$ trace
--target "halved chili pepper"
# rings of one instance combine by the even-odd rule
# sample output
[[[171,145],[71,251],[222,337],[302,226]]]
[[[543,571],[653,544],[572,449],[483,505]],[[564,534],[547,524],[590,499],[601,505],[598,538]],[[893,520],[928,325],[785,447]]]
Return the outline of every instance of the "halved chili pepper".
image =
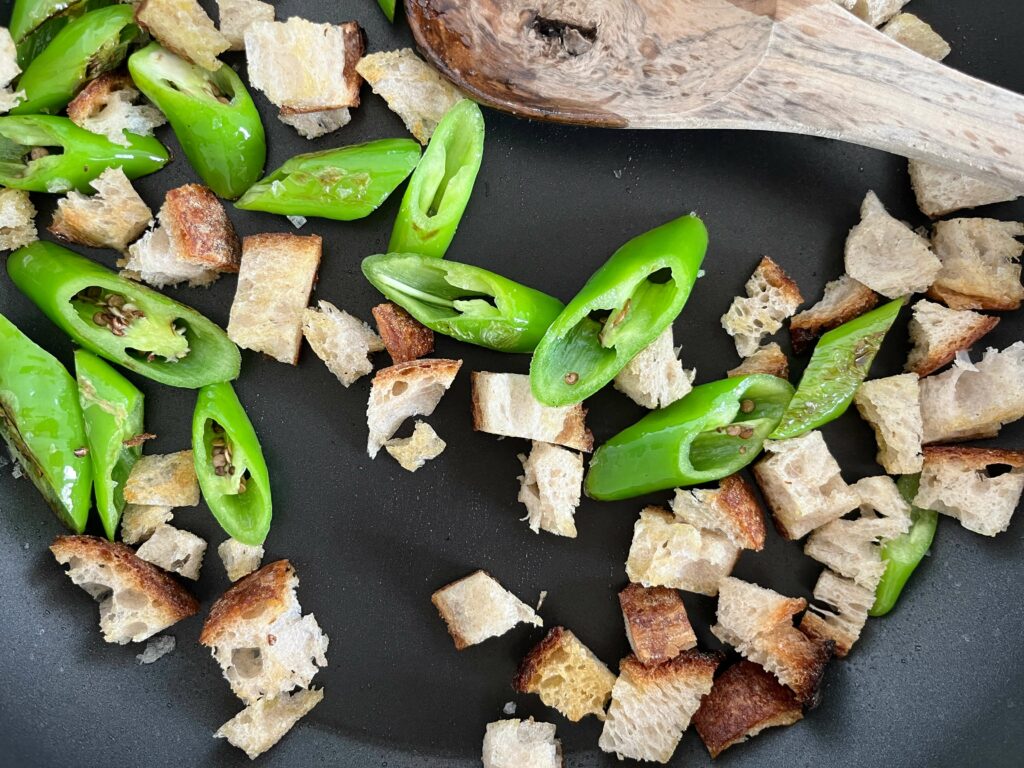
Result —
[[[115,0],[15,0],[9,31],[16,44],[18,65],[23,70],[43,51],[63,28],[72,20],[90,11],[114,4]]]
[[[681,311],[697,278],[707,247],[707,232],[699,217],[689,215],[676,219],[634,238],[618,249],[604,265],[597,270],[549,328],[537,348],[531,364],[530,375],[533,394],[541,403],[551,406],[562,406],[580,402],[606,385],[644,348],[669,326]]]
[[[222,528],[233,538],[245,544],[257,546],[264,542],[271,524],[272,504],[269,474],[258,438],[246,413],[231,385],[225,382],[200,388],[192,424],[193,453],[196,471],[204,499]]]
[[[76,342],[90,351],[141,375],[170,386],[193,388],[237,378],[240,368],[240,352],[221,328],[198,312],[134,281],[124,278],[94,262],[53,243],[38,241],[16,251],[8,257],[7,270],[15,285]]]
[[[917,495],[920,482],[920,474],[901,476],[896,483],[903,497],[911,506],[911,527],[905,534],[883,543],[881,554],[887,568],[877,588],[875,602],[869,612],[873,616],[882,616],[892,610],[908,580],[930,549],[937,529],[938,513],[914,506],[913,501]]]
[[[128,68],[133,80],[140,91],[165,114],[188,160],[200,176],[217,195],[230,199],[237,198],[258,180],[263,171],[266,155],[265,132],[259,113],[243,82],[231,67],[224,65],[212,73],[153,43],[129,57]]]
[[[123,489],[133,466],[141,456],[141,445],[136,439],[143,434],[144,396],[134,385],[108,364],[85,350],[79,349],[75,351],[75,370],[91,464],[93,469],[93,484],[97,510],[108,539],[114,540],[125,504]]]
[[[770,439],[782,439],[800,436],[836,419],[848,409],[859,386],[865,379],[885,337],[903,305],[903,299],[896,299],[839,326],[823,335],[817,343],[788,409]]]
[[[588,495],[598,500],[618,500],[676,487],[684,487],[718,480],[736,472],[753,461],[761,451],[764,441],[778,423],[793,394],[793,387],[783,379],[764,374],[756,374],[717,381],[695,387],[689,394],[665,408],[653,412],[609,440],[596,451],[591,461],[585,487]]]
[[[65,117],[45,115],[0,116],[0,185],[35,192],[62,193],[73,189],[83,192],[91,192],[90,183],[110,167],[121,167],[130,180],[159,171],[170,160],[167,151],[157,139],[124,132],[129,146],[121,146],[100,135],[81,128]],[[59,148],[59,152],[49,153],[48,148]]]
[[[532,352],[548,327],[565,307],[558,299],[481,268],[417,254],[380,254],[365,258],[361,267],[367,279],[390,300],[404,309],[426,327],[465,342],[503,352]]]
[[[395,12],[396,0],[377,0],[378,4],[388,20],[393,23]]]
[[[4,316],[0,315],[0,432],[15,458],[62,522],[76,533],[83,533],[91,504],[92,468],[88,455],[87,440],[75,381],[60,362],[26,336]]]
[[[406,190],[392,233],[388,248],[389,252],[414,253],[442,258],[449,248],[469,201],[483,157],[485,126],[481,111],[473,101],[463,100],[453,105],[438,124]]]
[[[72,20],[54,37],[52,41],[27,67],[17,83],[17,89],[25,91],[25,98],[9,114],[56,113],[64,107],[88,81],[121,64],[130,46],[143,36],[142,30],[134,23],[133,8],[129,5],[116,5],[89,12]]]
[[[252,186],[235,204],[238,209],[261,211],[287,215],[312,216],[345,221],[364,218],[377,209],[415,168],[420,156],[420,145],[412,139],[382,139],[361,144],[300,155],[291,158],[278,169]]]

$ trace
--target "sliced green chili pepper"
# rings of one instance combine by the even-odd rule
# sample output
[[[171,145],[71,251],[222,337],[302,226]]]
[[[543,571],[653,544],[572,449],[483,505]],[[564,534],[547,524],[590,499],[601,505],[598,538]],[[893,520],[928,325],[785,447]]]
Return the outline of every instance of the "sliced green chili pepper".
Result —
[[[52,41],[28,66],[17,82],[17,88],[26,92],[25,100],[11,110],[11,114],[55,113],[62,110],[88,81],[121,64],[129,47],[143,36],[142,31],[134,22],[132,5],[116,5],[87,13],[71,21],[54,37]]]
[[[121,167],[130,180],[159,171],[170,160],[167,151],[157,139],[125,132],[128,147],[111,142],[106,137],[81,128],[65,117],[42,115],[0,116],[0,185],[35,192],[63,193],[73,189],[83,192],[91,192],[90,183],[109,167]],[[59,152],[49,153],[48,148],[59,148]]]
[[[192,425],[193,453],[196,471],[204,499],[222,528],[233,538],[251,546],[262,545],[271,525],[272,505],[269,474],[257,436],[233,388],[227,383],[218,383],[200,388]]]
[[[394,0],[377,0],[379,5],[389,22],[393,22],[394,20],[396,1]]]
[[[689,394],[665,408],[653,412],[606,442],[594,454],[586,480],[586,494],[598,500],[618,500],[676,487],[684,487],[717,480],[736,472],[753,461],[760,452],[764,441],[777,424],[793,393],[793,387],[783,379],[764,374],[755,374],[718,381],[695,387]]]
[[[33,342],[6,318],[0,315],[0,432],[15,458],[63,523],[77,533],[84,531],[91,503],[92,466],[87,455],[87,440],[75,382],[60,362]]]
[[[16,0],[12,14],[10,31],[16,44],[18,65],[24,71],[27,67],[50,43],[63,28],[72,20],[92,10],[112,5],[115,0],[42,0]]]
[[[420,145],[412,139],[383,139],[361,144],[294,156],[278,169],[251,187],[235,204],[237,208],[288,215],[311,216],[346,221],[364,218],[378,208],[414,169],[420,157]]]
[[[214,72],[210,72],[153,43],[129,57],[128,67],[133,80],[142,93],[165,114],[188,160],[200,176],[217,195],[230,199],[237,198],[260,178],[266,158],[266,144],[264,128],[258,111],[243,82],[231,67],[223,65]]]
[[[839,326],[823,335],[816,344],[811,359],[806,367],[789,408],[770,439],[779,439],[797,437],[836,419],[848,409],[859,386],[865,379],[885,337],[903,305],[903,299],[897,299]]]
[[[363,275],[384,295],[430,329],[468,343],[504,352],[532,352],[546,329],[565,307],[560,301],[548,295],[481,268],[416,254],[381,254],[368,257],[362,263]]]
[[[580,402],[610,382],[630,360],[669,326],[681,311],[696,280],[707,246],[707,231],[699,218],[691,215],[676,219],[631,240],[617,250],[605,264],[597,270],[549,328],[537,348],[531,364],[530,375],[533,394],[540,402],[550,406],[561,406]]]
[[[388,250],[392,252],[415,253],[430,256],[443,257],[451,243],[469,201],[482,160],[485,128],[483,117],[479,108],[473,101],[463,100],[451,107],[437,126],[406,190],[393,230]]]
[[[143,435],[144,396],[135,386],[101,359],[84,350],[75,350],[75,370],[93,474],[93,483],[97,510],[108,539],[114,540],[125,504],[123,489],[133,466],[141,456],[141,444],[138,439]]]
[[[100,265],[53,243],[38,241],[11,253],[7,263],[8,273],[17,287],[76,342],[90,351],[141,375],[170,386],[193,388],[236,378],[240,369],[240,352],[222,329],[198,312],[134,281],[122,277]]]

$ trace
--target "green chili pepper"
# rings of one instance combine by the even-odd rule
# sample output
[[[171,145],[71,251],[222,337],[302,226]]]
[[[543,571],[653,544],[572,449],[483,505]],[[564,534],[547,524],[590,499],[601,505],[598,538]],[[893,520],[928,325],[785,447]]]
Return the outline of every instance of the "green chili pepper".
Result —
[[[62,522],[77,533],[83,533],[91,504],[92,467],[87,454],[87,440],[75,382],[60,362],[33,342],[6,318],[0,315],[0,433],[16,459]]]
[[[817,343],[788,409],[770,439],[781,439],[797,437],[836,419],[847,410],[859,386],[865,379],[885,337],[903,305],[903,299],[897,299],[839,326],[823,335]]]
[[[481,268],[416,254],[381,254],[368,257],[362,263],[363,275],[384,295],[430,329],[468,343],[504,352],[532,352],[546,329],[565,307],[560,301],[548,295]]]
[[[23,71],[50,43],[63,28],[72,20],[90,11],[113,4],[114,0],[42,0],[16,0],[11,19],[10,32],[16,44],[18,65]]]
[[[237,198],[260,178],[266,158],[266,144],[264,128],[258,111],[243,82],[231,67],[223,65],[214,72],[210,72],[153,43],[129,57],[128,67],[133,80],[142,93],[165,114],[188,160],[200,176],[217,195],[230,199]]]
[[[871,616],[882,616],[892,610],[908,580],[930,549],[937,529],[938,512],[922,509],[912,504],[918,492],[920,481],[920,474],[902,476],[896,483],[903,497],[911,506],[911,528],[904,534],[883,543],[881,555],[887,567],[876,591],[876,600],[869,612]]]
[[[141,38],[143,33],[133,21],[133,9],[131,5],[116,5],[87,13],[73,20],[57,33],[50,44],[29,64],[17,83],[17,89],[25,91],[26,99],[11,110],[11,114],[55,113],[62,109],[88,81],[117,66],[124,60],[129,46]]]
[[[530,375],[533,394],[540,402],[550,406],[562,406],[579,402],[593,394],[613,379],[626,364],[670,325],[682,309],[696,280],[707,246],[707,231],[698,217],[690,215],[676,219],[631,240],[617,250],[605,264],[597,270],[548,330],[538,346],[532,361]]]
[[[345,221],[364,218],[378,208],[414,169],[420,157],[420,146],[412,139],[383,139],[366,143],[294,156],[278,169],[251,187],[235,204],[238,209],[260,211],[287,215],[312,216]]]
[[[437,126],[406,190],[393,230],[388,250],[392,252],[415,253],[443,258],[451,243],[469,201],[482,160],[485,128],[483,117],[479,108],[473,101],[463,100],[451,107]]]
[[[222,329],[198,312],[134,281],[122,277],[100,265],[53,243],[38,241],[11,253],[7,263],[8,273],[17,287],[76,342],[90,351],[141,375],[170,386],[193,388],[236,378],[240,369],[240,352]]]
[[[83,192],[91,192],[90,183],[109,167],[121,167],[130,180],[159,171],[170,160],[167,151],[157,139],[125,132],[128,147],[113,143],[104,136],[82,129],[65,117],[42,115],[0,117],[0,185],[35,192],[63,193],[73,189]],[[60,152],[48,153],[48,148],[59,148]]]
[[[389,22],[394,22],[395,8],[396,4],[395,0],[377,0],[379,5]]]
[[[192,424],[193,453],[196,471],[204,499],[222,528],[233,538],[245,544],[257,546],[264,542],[271,524],[272,504],[268,469],[255,431],[231,385],[225,382],[206,386],[200,389]]]
[[[93,473],[93,483],[97,510],[108,539],[114,540],[125,504],[123,489],[133,466],[141,456],[141,443],[137,440],[143,433],[144,396],[135,386],[101,359],[84,350],[75,350],[75,366],[79,398],[84,419],[85,431]]]
[[[682,487],[715,481],[736,472],[753,461],[760,452],[764,441],[778,423],[793,394],[793,387],[783,379],[763,373],[727,379],[697,386],[689,394],[665,408],[653,412],[606,442],[594,454],[586,480],[586,493],[597,500],[618,500],[676,487]]]

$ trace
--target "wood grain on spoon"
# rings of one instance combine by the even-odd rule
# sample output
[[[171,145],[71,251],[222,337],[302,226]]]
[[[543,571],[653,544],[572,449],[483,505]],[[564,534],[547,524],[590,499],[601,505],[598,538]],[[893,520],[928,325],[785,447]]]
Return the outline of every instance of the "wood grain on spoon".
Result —
[[[629,128],[734,128],[802,133],[843,140],[957,168],[1024,190],[1024,97],[959,73],[917,54],[871,28],[829,0],[406,0],[407,14],[420,49],[444,74],[482,103],[522,116],[568,123]]]

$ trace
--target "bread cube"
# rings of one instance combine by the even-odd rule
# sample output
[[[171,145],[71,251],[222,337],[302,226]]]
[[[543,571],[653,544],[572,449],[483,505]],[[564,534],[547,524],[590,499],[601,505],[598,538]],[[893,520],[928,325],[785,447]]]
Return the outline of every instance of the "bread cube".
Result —
[[[371,310],[383,343],[394,363],[400,363],[421,358],[431,353],[434,348],[434,333],[417,321],[403,309],[392,303],[388,302],[376,306]]]
[[[561,768],[562,764],[561,742],[555,738],[555,725],[531,720],[507,719],[487,724],[483,742],[482,759],[484,768]]]
[[[143,101],[142,96],[127,73],[123,71],[112,71],[104,73],[89,83],[67,106],[68,117],[77,125],[91,132],[106,136],[111,142],[127,147],[130,143],[124,132],[150,137],[156,128],[168,122],[162,112],[152,104],[138,102]]]
[[[158,455],[144,455],[133,466],[124,488],[124,499],[130,504],[153,506],[180,507],[199,505],[200,493],[191,449],[170,454]]]
[[[407,471],[414,472],[424,466],[426,462],[439,456],[446,449],[446,442],[441,439],[430,425],[417,419],[412,435],[406,438],[393,438],[387,441],[384,446],[388,453]]]
[[[3,187],[0,191],[0,250],[14,250],[38,240],[35,222],[36,210],[27,191]]]
[[[472,372],[472,397],[474,430],[496,435],[521,438],[561,445],[588,453],[593,447],[593,437],[585,425],[586,410],[580,404],[560,407],[544,406],[533,397],[528,376],[524,374]]]
[[[225,568],[229,580],[235,582],[257,570],[265,553],[263,547],[245,544],[232,538],[228,538],[218,546],[218,554]]]
[[[584,470],[582,455],[556,445],[534,441],[529,456],[520,454],[518,458],[523,465],[524,473],[519,479],[521,484],[518,500],[526,506],[530,529],[537,533],[542,529],[556,535],[574,538],[577,534],[574,518],[575,512],[580,502]]]
[[[170,51],[210,71],[214,71],[222,65],[217,56],[230,48],[230,43],[216,28],[213,22],[196,0],[142,0],[136,5],[135,16],[137,22]]]
[[[803,301],[799,288],[780,266],[769,257],[765,255],[745,287],[747,297],[736,297],[721,321],[723,327],[734,339],[738,354],[745,358],[754,354],[758,349],[764,337],[774,333],[782,327],[782,321],[793,315]]]
[[[309,307],[303,311],[302,328],[303,334],[316,355],[323,361],[343,386],[348,387],[358,379],[372,372],[373,368],[369,355],[384,349],[381,340],[366,323],[339,309],[329,302],[320,300],[317,308]]]
[[[1021,266],[1019,262],[1024,246],[1018,239],[1024,236],[1024,223],[981,218],[960,218],[935,223],[932,235],[932,245],[942,264],[927,294],[954,309],[1014,310],[1019,308],[1024,297],[1024,287],[1021,283]]]
[[[842,658],[846,656],[860,636],[868,617],[868,613],[875,600],[875,591],[826,569],[821,574],[814,588],[814,600],[827,606],[823,607],[813,604],[801,619],[800,630],[813,641],[834,643],[835,656]]]
[[[642,664],[650,666],[661,664],[696,646],[697,639],[689,621],[683,601],[675,590],[662,587],[646,587],[631,583],[619,593],[619,600],[623,615],[627,637],[633,653]]]
[[[258,700],[248,706],[219,728],[213,737],[227,739],[230,744],[244,751],[252,761],[271,748],[293,728],[295,724],[323,699],[322,688],[296,691]]]
[[[818,338],[825,333],[873,309],[878,304],[878,297],[871,289],[846,274],[837,279],[826,284],[822,299],[810,308],[795,315],[789,325],[793,353],[800,354],[812,348]]]
[[[927,376],[952,361],[958,352],[968,350],[999,323],[999,318],[981,314],[968,310],[956,310],[922,299],[915,304],[909,326],[911,340],[914,345],[904,368],[921,376]]]
[[[878,463],[890,474],[914,474],[920,471],[923,459],[921,449],[923,428],[921,417],[918,378],[916,374],[910,373],[865,382],[858,388],[854,402],[862,418],[870,424],[874,431],[879,450],[877,456]]]
[[[168,571],[173,572],[192,580],[198,580],[200,571],[207,546],[207,542],[200,537],[187,531],[181,530],[165,523],[158,526],[149,537],[139,548],[136,554],[142,559]]]
[[[543,627],[543,621],[531,608],[501,586],[494,578],[484,571],[479,570],[434,592],[430,599],[445,622],[458,650],[462,650],[491,638],[503,635],[519,623],[527,623]]]
[[[143,234],[153,218],[152,212],[136,191],[122,169],[118,167],[107,169],[90,184],[97,194],[88,196],[73,190],[59,200],[49,230],[59,238],[89,247],[110,248],[123,252],[127,251],[129,244]]]
[[[129,504],[125,505],[121,521],[121,534],[123,543],[133,545],[138,544],[148,539],[159,526],[170,521],[174,515],[172,506]]]
[[[454,380],[462,364],[462,360],[438,359],[422,359],[394,365],[377,371],[372,382],[367,411],[368,434],[367,453],[373,459],[382,447],[390,440],[405,420],[415,416],[430,416]]]
[[[696,370],[685,371],[678,357],[678,349],[674,348],[672,330],[670,326],[648,346],[637,354],[616,376],[613,382],[614,387],[628,396],[640,406],[651,409],[663,408],[680,399],[691,391]]]
[[[749,356],[745,358],[740,365],[726,372],[729,377],[743,376],[755,374],[766,374],[785,379],[789,378],[789,367],[788,358],[777,343],[773,342],[759,347]]]
[[[722,479],[718,489],[677,489],[671,505],[672,512],[678,519],[699,529],[708,530],[723,534],[737,547],[759,551],[763,549],[765,538],[764,514],[751,486],[741,475],[735,474]]]
[[[244,36],[245,32],[252,23],[259,21],[274,22],[275,12],[274,6],[260,0],[217,0],[219,12],[219,31],[228,42],[232,51],[241,51],[245,49]]]
[[[937,218],[959,210],[1015,200],[1021,195],[1014,189],[943,167],[916,160],[910,160],[908,168],[912,187],[920,210],[931,218]]]

